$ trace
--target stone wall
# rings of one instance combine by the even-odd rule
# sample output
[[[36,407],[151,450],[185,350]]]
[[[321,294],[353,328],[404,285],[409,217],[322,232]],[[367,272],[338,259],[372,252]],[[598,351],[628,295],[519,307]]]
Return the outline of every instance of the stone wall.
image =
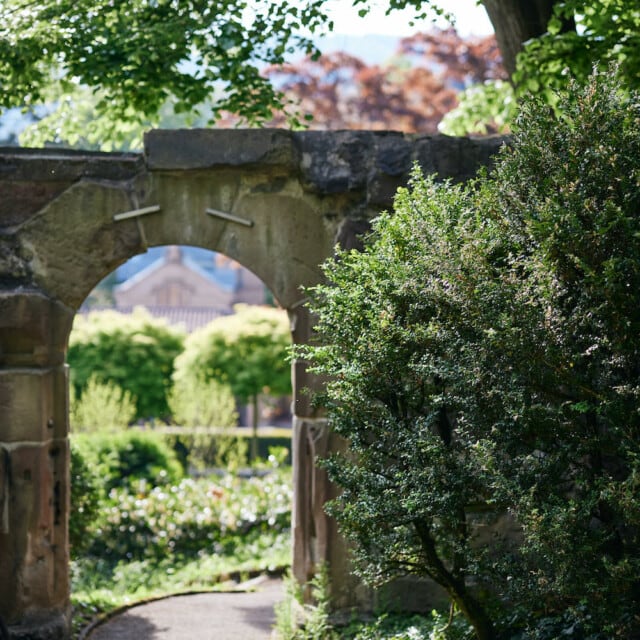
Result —
[[[69,506],[68,387],[65,352],[74,314],[94,285],[121,263],[150,246],[174,244],[194,245],[226,254],[259,275],[289,314],[294,342],[307,342],[313,330],[301,287],[316,284],[321,277],[320,264],[332,253],[334,245],[357,246],[372,217],[391,206],[394,192],[406,181],[414,161],[443,178],[467,179],[495,153],[501,141],[406,135],[390,132],[290,132],[279,130],[189,130],[150,132],[146,137],[144,155],[87,153],[53,150],[0,149],[0,577],[0,616],[9,623],[13,638],[67,638],[69,606],[67,521]],[[365,605],[369,596],[349,575],[346,550],[333,522],[325,516],[321,506],[333,491],[313,457],[341,446],[301,389],[318,387],[322,383],[308,374],[302,361],[292,364],[294,392],[294,470],[293,571],[302,582],[312,575],[317,562],[328,562],[338,607]]]

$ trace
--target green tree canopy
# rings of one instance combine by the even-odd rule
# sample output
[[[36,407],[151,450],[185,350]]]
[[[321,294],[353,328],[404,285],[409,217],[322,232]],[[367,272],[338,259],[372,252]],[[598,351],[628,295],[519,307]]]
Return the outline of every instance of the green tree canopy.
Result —
[[[640,509],[637,490],[640,473],[640,304],[640,196],[640,94],[624,92],[608,72],[558,97],[560,118],[541,100],[525,100],[511,146],[503,149],[491,174],[470,185],[438,184],[415,173],[409,188],[398,193],[394,213],[380,216],[365,251],[342,252],[325,266],[329,282],[313,293],[321,344],[302,351],[330,381],[325,398],[332,426],[352,443],[348,454],[331,457],[326,463],[332,478],[344,489],[331,508],[354,545],[362,574],[376,583],[407,572],[430,576],[442,585],[474,626],[478,638],[547,637],[597,638],[634,637],[640,629]],[[506,513],[513,517],[520,534],[503,537],[504,527],[487,528]]]
[[[215,379],[230,386],[235,396],[245,402],[260,394],[283,395],[291,392],[291,380],[288,353],[291,341],[286,312],[274,308],[245,305],[236,305],[236,313],[215,319],[205,327],[194,332],[185,339],[184,351],[176,360],[174,377],[176,381],[186,378],[210,380]]]
[[[5,106],[33,106],[60,100],[84,86],[98,92],[97,112],[108,116],[111,121],[136,122],[147,117],[152,123],[167,100],[172,99],[175,112],[193,111],[206,100],[216,114],[219,110],[229,110],[253,121],[265,116],[279,101],[278,94],[259,72],[261,64],[282,62],[285,55],[296,50],[311,52],[313,47],[307,35],[328,22],[320,1],[297,2],[265,0],[223,0],[214,3],[200,0],[42,0],[5,0],[0,5],[0,105]]]
[[[136,418],[164,417],[168,415],[167,393],[171,386],[174,359],[182,350],[184,336],[181,332],[168,326],[165,321],[156,319],[143,309],[138,307],[133,314],[123,314],[116,311],[90,312],[87,316],[77,315],[70,338],[67,358],[71,373],[71,380],[77,396],[81,396],[91,378],[101,382],[111,382],[132,395],[136,400]]]
[[[177,124],[212,123],[223,110],[236,113],[250,123],[270,120],[274,108],[282,107],[283,96],[261,75],[265,64],[281,64],[293,51],[313,52],[312,35],[333,27],[326,11],[326,0],[283,1],[265,0],[221,0],[216,3],[198,0],[41,0],[6,0],[0,4],[0,105],[30,108],[43,104],[54,105],[57,111],[49,116],[42,130],[55,142],[94,144],[123,143],[139,137],[131,131],[156,126],[161,114]],[[606,69],[611,60],[617,62],[624,86],[640,87],[640,11],[635,0],[602,0],[596,4],[585,0],[482,0],[494,27],[506,68],[520,91],[532,91],[553,100],[552,88],[567,85],[567,69],[574,77],[585,78],[595,63]],[[415,8],[417,29],[429,17],[444,13],[436,0],[388,0],[388,10]],[[92,103],[95,112],[89,132],[72,125],[78,110]],[[373,4],[371,0],[352,0],[364,15]],[[30,139],[41,143],[42,136]]]
[[[186,340],[184,351],[176,360],[174,377],[175,383],[179,386],[190,380],[194,385],[200,380],[216,380],[229,386],[237,398],[244,402],[251,402],[253,406],[253,426],[254,436],[252,457],[255,457],[258,414],[258,399],[261,394],[277,396],[291,393],[291,376],[288,356],[291,342],[289,325],[286,312],[274,308],[243,305],[237,305],[235,314],[215,319],[205,327],[192,333]]]

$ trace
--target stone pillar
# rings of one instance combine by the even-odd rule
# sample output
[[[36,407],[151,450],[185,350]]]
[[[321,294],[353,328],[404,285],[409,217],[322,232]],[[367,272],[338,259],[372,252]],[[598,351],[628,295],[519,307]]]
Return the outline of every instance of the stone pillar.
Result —
[[[64,357],[67,338],[73,317],[73,311],[37,292],[2,292],[0,298],[0,614],[8,626],[12,637],[36,640],[55,640],[69,637],[68,529],[69,495],[68,394],[68,379]]]
[[[319,377],[307,371],[307,363],[295,359],[292,364],[293,398],[293,436],[292,447],[294,498],[292,514],[293,546],[293,575],[303,586],[312,578],[320,565],[324,564],[328,569],[333,607],[338,611],[355,607],[369,608],[372,594],[351,575],[346,542],[339,533],[336,522],[325,514],[324,504],[336,495],[336,488],[329,482],[326,472],[317,465],[316,458],[341,449],[346,445],[336,434],[331,433],[324,413],[313,406],[312,393],[321,390],[324,383]],[[308,310],[302,306],[289,311],[294,345],[308,343],[312,333],[312,319]]]

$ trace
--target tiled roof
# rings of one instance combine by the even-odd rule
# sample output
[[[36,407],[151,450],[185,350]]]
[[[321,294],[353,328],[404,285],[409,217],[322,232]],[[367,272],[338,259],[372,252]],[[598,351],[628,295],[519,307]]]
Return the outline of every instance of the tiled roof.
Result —
[[[166,319],[169,324],[175,326],[181,325],[189,333],[201,327],[205,326],[214,319],[231,313],[227,308],[194,307],[150,306],[145,308],[153,317]],[[108,308],[124,314],[129,314],[133,312],[134,306],[127,306],[116,308],[112,307]],[[78,313],[85,314],[95,311],[99,311],[107,309],[107,307],[94,307],[90,308],[81,308]]]
[[[239,273],[237,268],[216,264],[215,259],[215,252],[191,246],[182,246],[180,250],[184,264],[204,277],[213,282],[223,289],[229,291],[235,291],[239,282]],[[116,269],[117,279],[121,286],[130,286],[134,283],[146,277],[152,272],[166,263],[167,246],[150,247],[145,253],[135,256]]]

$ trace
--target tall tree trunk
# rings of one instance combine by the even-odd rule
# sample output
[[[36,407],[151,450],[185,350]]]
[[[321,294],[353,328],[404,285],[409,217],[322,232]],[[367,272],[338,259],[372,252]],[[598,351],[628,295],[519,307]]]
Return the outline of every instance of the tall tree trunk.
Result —
[[[456,575],[445,566],[438,553],[429,525],[424,520],[415,520],[414,525],[420,539],[422,549],[425,555],[429,572],[434,580],[444,588],[474,629],[477,640],[496,640],[496,634],[492,623],[487,613],[482,605],[472,594],[467,587],[463,575]]]
[[[252,436],[250,450],[250,460],[253,464],[258,456],[258,436],[259,400],[258,394],[254,394],[252,397]]]
[[[522,49],[525,42],[532,38],[536,38],[546,32],[548,23],[557,0],[483,0],[483,4],[495,31],[497,42],[501,52],[504,66],[510,77],[512,77],[516,67],[516,56]]]

